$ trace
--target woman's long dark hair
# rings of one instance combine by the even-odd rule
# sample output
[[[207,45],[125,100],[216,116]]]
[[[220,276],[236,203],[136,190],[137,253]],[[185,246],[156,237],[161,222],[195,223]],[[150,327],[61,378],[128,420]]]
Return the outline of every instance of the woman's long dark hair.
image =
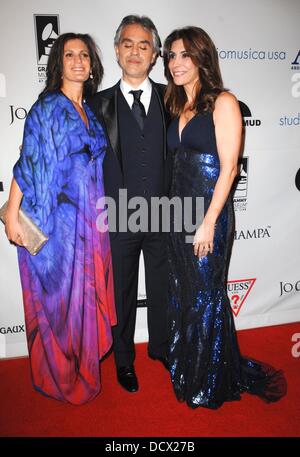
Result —
[[[168,65],[172,43],[177,40],[182,39],[184,46],[192,61],[199,68],[199,81],[195,89],[195,95],[194,102],[190,109],[199,112],[208,111],[213,112],[216,98],[223,91],[227,91],[224,88],[219,66],[217,50],[211,39],[203,29],[192,26],[182,28],[174,30],[165,40],[163,52],[165,75],[168,82],[165,97],[165,103],[172,116],[179,116],[182,112],[187,101],[187,97],[183,86],[176,86],[173,81]]]
[[[93,94],[97,91],[98,87],[102,80],[104,71],[100,58],[99,58],[97,46],[89,34],[69,33],[64,33],[58,37],[54,43],[49,56],[47,68],[47,76],[46,85],[41,94],[42,95],[50,91],[58,90],[62,87],[63,64],[63,60],[64,46],[69,40],[78,39],[82,41],[87,47],[89,52],[91,63],[91,71],[94,79],[89,79],[84,82],[83,94],[85,97]]]

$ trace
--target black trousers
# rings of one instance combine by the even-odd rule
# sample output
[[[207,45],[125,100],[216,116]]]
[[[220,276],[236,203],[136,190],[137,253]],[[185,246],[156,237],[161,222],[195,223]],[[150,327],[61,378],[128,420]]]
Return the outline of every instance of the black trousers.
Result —
[[[167,306],[168,282],[167,246],[165,233],[137,233],[127,232],[114,234],[111,238],[111,245],[115,287],[115,295],[117,318],[118,323],[113,328],[113,345],[116,367],[125,366],[133,364],[135,357],[134,338],[136,315],[139,261],[141,251],[143,251],[145,266],[145,276],[147,300],[147,313],[149,340],[148,352],[154,356],[163,357],[167,354]]]

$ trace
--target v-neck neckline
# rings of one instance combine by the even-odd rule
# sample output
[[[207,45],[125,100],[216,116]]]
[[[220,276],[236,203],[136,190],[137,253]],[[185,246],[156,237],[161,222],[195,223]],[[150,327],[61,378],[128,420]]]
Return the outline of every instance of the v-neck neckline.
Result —
[[[179,141],[181,144],[182,140],[183,133],[186,128],[199,113],[195,113],[195,115],[190,119],[189,120],[184,126],[180,132],[180,117],[178,117],[177,133],[178,135]]]
[[[84,126],[88,133],[90,133],[90,129],[89,120],[85,107],[85,106],[82,107],[86,115],[87,120],[88,124],[85,123],[85,122],[76,108],[74,104],[70,98],[61,90],[60,89],[60,94],[67,100],[68,100],[71,105],[73,109],[76,113],[80,120]],[[85,104],[84,100],[83,103],[84,104]]]

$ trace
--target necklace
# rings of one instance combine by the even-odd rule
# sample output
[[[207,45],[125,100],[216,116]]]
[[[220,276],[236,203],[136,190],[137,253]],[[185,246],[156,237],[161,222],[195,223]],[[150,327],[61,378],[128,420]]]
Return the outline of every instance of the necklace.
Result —
[[[75,108],[79,114],[81,118],[85,124],[87,128],[88,130],[89,128],[88,119],[86,113],[84,109],[78,102],[71,100]]]
[[[69,99],[80,116],[85,125],[86,125],[87,129],[89,129],[89,125],[87,116],[85,111],[83,107],[80,103],[76,101],[69,97],[68,96],[63,90],[60,91]]]

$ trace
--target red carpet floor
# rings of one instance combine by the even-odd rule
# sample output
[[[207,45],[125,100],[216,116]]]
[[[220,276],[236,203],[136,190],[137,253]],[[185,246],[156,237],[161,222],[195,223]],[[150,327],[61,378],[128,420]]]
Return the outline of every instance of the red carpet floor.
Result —
[[[31,383],[28,358],[0,361],[0,437],[24,437],[28,436],[43,437],[88,437],[92,436],[127,437],[155,437],[228,437],[232,436],[257,437],[285,437],[300,436],[300,357],[296,358],[292,356],[292,335],[300,332],[300,324],[292,324],[237,332],[242,353],[284,370],[288,383],[288,394],[280,402],[273,404],[266,404],[258,398],[245,394],[240,402],[226,403],[221,409],[214,411],[201,408],[194,410],[190,409],[184,404],[178,403],[173,394],[168,374],[160,363],[147,358],[145,344],[137,345],[136,370],[140,385],[140,391],[134,394],[126,393],[117,383],[115,374],[113,356],[109,356],[102,364],[102,374],[103,386],[102,391],[97,398],[87,405],[77,407],[46,398],[33,389]]]

